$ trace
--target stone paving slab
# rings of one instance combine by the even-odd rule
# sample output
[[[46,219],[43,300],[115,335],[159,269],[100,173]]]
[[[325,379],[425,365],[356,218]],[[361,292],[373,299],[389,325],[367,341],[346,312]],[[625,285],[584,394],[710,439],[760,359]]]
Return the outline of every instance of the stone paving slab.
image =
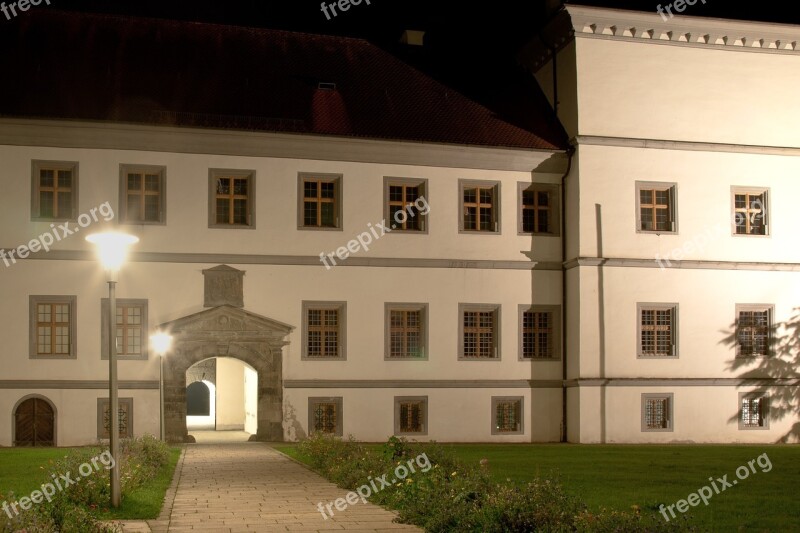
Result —
[[[413,526],[395,523],[396,514],[373,504],[359,502],[340,512],[333,508],[334,517],[324,518],[317,508],[318,503],[325,505],[345,496],[347,492],[263,443],[241,443],[188,444],[179,462],[174,481],[159,519],[151,522],[122,522],[124,533],[148,533],[205,531],[222,533],[283,532],[329,532],[348,531],[396,533],[400,531],[423,531]]]

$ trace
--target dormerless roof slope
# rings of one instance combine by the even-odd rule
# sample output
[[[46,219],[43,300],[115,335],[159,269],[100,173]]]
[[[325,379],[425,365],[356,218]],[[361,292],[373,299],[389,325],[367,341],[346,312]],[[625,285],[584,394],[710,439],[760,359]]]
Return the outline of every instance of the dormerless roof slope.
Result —
[[[534,93],[521,109],[539,108],[538,117],[503,120],[486,108],[432,79],[365,40],[271,30],[173,21],[70,13],[41,9],[30,11],[3,25],[0,34],[0,113],[5,116],[97,120],[169,125],[239,129],[454,144],[556,150],[565,146],[563,129],[548,119],[542,102]]]

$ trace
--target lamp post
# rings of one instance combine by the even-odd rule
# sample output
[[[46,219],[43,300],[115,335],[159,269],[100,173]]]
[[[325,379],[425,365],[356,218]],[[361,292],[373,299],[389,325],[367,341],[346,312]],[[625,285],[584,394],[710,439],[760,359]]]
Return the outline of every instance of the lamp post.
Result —
[[[115,232],[90,234],[85,239],[96,246],[100,261],[106,272],[109,291],[109,314],[108,318],[109,330],[109,416],[110,426],[109,430],[110,450],[113,462],[110,470],[111,502],[111,508],[119,508],[121,500],[119,460],[119,408],[118,401],[116,315],[116,295],[115,290],[119,271],[126,258],[128,248],[139,240],[136,236]]]
[[[163,332],[158,332],[150,337],[151,343],[155,351],[158,353],[160,361],[159,374],[159,389],[160,411],[160,439],[165,442],[165,425],[164,402],[163,359],[171,348],[172,340],[172,336]]]

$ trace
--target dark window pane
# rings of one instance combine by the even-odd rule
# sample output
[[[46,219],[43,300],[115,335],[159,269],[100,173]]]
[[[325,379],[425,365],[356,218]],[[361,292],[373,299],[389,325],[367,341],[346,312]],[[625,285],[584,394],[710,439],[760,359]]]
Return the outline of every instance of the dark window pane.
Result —
[[[160,191],[160,175],[146,175],[145,180],[145,190],[149,192],[156,192]]]
[[[142,182],[142,176],[139,174],[128,174],[128,191],[140,191]]]
[[[304,209],[303,222],[304,226],[317,226],[317,203],[313,202],[304,202]]]
[[[145,220],[151,222],[159,220],[159,210],[160,212],[159,197],[157,196],[150,195],[145,197]]]
[[[40,194],[40,213],[39,213],[41,217],[47,217],[51,218],[55,216],[54,211],[54,193],[50,191],[41,191]]]
[[[42,169],[40,172],[40,187],[46,187],[50,188],[54,186],[54,170]]]

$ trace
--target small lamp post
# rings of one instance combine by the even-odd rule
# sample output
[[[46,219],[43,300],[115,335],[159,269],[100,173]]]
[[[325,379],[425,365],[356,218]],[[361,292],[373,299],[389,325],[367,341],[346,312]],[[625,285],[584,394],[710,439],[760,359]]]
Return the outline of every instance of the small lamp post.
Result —
[[[160,410],[160,439],[165,442],[165,424],[164,401],[163,360],[170,349],[172,344],[172,336],[163,332],[158,332],[150,337],[151,343],[153,348],[159,356],[160,363],[159,372],[159,388]]]
[[[96,246],[100,261],[106,271],[109,290],[109,410],[110,426],[109,430],[110,450],[113,461],[113,466],[110,471],[111,499],[111,507],[116,508],[120,507],[121,499],[119,461],[119,406],[117,372],[116,319],[116,298],[115,291],[119,271],[126,259],[128,248],[139,240],[136,236],[115,232],[91,234],[85,239]]]

